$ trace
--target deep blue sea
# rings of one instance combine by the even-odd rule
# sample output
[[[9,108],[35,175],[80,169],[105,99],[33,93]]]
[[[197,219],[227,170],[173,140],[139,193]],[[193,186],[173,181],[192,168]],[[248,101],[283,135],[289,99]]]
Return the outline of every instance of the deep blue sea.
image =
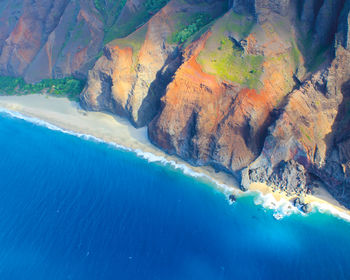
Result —
[[[254,204],[254,195],[239,198],[236,204],[230,205],[225,196],[208,183],[185,175],[179,170],[156,163],[150,163],[131,152],[120,150],[108,144],[87,140],[41,126],[0,113],[0,280],[33,279],[81,279],[85,280],[122,279],[210,280],[235,279],[350,279],[350,223],[330,215],[316,212],[306,216],[294,214],[278,221],[273,218],[272,212]]]

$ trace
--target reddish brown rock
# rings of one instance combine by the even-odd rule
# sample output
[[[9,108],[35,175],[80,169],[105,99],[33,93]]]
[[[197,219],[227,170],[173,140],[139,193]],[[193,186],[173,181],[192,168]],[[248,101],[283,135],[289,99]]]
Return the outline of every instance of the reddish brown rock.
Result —
[[[177,43],[172,41],[173,33],[179,29],[179,21],[185,14],[189,18],[194,17],[198,12],[212,14],[213,18],[222,12],[224,6],[223,2],[216,3],[198,2],[192,3],[172,1],[163,8],[146,24],[124,39],[117,39],[106,46],[104,54],[96,63],[94,67],[89,73],[88,83],[81,97],[83,106],[90,110],[102,110],[125,116],[137,127],[146,125],[157,113],[160,107],[160,98],[164,95],[166,87],[171,80],[173,75],[181,63],[180,51]]]
[[[9,1],[2,3],[3,8],[0,24],[0,75],[24,77],[27,82],[35,82],[45,78],[61,78],[65,76],[74,76],[80,78],[85,78],[89,69],[93,67],[99,52],[103,49],[105,32],[110,28],[96,8],[93,0],[83,0],[73,1],[65,0]],[[126,15],[130,18],[144,11],[143,1],[128,0],[125,6],[121,6],[120,16]],[[131,23],[131,29],[136,27]]]
[[[216,76],[205,73],[195,59],[205,46],[208,39],[212,34],[208,32],[186,49],[184,55],[184,62],[176,73],[173,82],[168,86],[166,94],[162,99],[163,109],[149,125],[149,136],[152,142],[169,152],[177,154],[195,164],[211,164],[218,168],[234,172],[244,168],[259,155],[267,129],[271,121],[271,111],[282,102],[284,97],[292,88],[293,64],[289,58],[290,44],[286,42],[275,32],[267,27],[271,26],[267,23],[254,30],[261,30],[257,40],[251,34],[248,38],[248,50],[264,54],[263,73],[261,77],[261,86],[257,89],[249,89],[237,83],[220,80]],[[269,29],[265,33],[264,28]]]
[[[7,32],[8,36],[3,45],[0,57],[0,73],[4,75],[15,75],[13,76],[23,75],[28,66],[36,56],[42,46],[42,42],[46,41],[49,35],[56,27],[68,3],[67,0],[53,1],[38,1],[33,4],[32,1],[25,1],[22,5],[22,14],[11,31]]]
[[[340,47],[337,51],[337,55],[328,69],[315,74],[298,89],[291,92],[275,124],[270,128],[270,132],[265,141],[264,147],[259,158],[250,165],[243,172],[243,185],[247,188],[251,181],[273,182],[275,174],[280,163],[293,161],[297,163],[293,166],[297,168],[298,164],[304,166],[303,174],[312,174],[327,184],[331,192],[344,202],[349,200],[340,197],[340,193],[350,197],[349,174],[349,138],[350,119],[346,117],[350,108],[346,105],[350,98],[350,89],[349,85],[350,77],[350,52]],[[285,187],[295,190],[295,186],[301,182],[295,181],[286,181]],[[311,183],[306,178],[302,183],[306,185]],[[260,174],[257,178],[255,174]]]

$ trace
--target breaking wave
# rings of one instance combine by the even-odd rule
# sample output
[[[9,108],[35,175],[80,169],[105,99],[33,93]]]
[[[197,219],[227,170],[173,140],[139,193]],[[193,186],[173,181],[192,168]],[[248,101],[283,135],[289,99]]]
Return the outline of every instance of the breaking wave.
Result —
[[[220,183],[208,175],[195,171],[185,164],[178,163],[173,160],[169,160],[162,156],[158,156],[148,152],[145,152],[139,149],[132,149],[113,142],[109,142],[97,137],[87,134],[79,133],[61,128],[46,121],[33,117],[27,116],[15,111],[9,110],[4,108],[0,108],[0,113],[4,113],[14,118],[20,119],[49,129],[78,137],[83,139],[101,143],[105,143],[118,149],[131,152],[151,163],[158,163],[163,165],[172,167],[174,169],[179,170],[184,174],[196,178],[201,178],[214,184],[217,189],[226,195],[228,201],[229,201],[228,196],[233,193],[234,195],[241,196],[243,192],[232,188],[224,184]],[[283,199],[277,201],[272,194],[265,194],[258,192],[247,191],[246,193],[249,195],[259,194],[254,196],[254,204],[263,206],[264,208],[274,210],[274,217],[279,220],[286,216],[293,214],[300,214],[305,215],[303,212],[293,205],[290,201]],[[327,213],[350,222],[350,215],[337,209],[328,203],[324,203],[312,202],[313,211],[318,211],[321,213]]]

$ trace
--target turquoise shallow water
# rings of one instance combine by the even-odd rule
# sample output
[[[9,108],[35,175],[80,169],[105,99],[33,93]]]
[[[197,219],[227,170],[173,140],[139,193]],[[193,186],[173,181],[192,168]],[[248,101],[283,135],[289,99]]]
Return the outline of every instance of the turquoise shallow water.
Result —
[[[184,175],[180,171],[138,158],[134,153],[119,150],[108,144],[85,140],[75,136],[52,130],[0,113],[0,279],[209,279],[350,279],[350,223],[327,214],[313,213],[308,216],[292,215],[278,221],[273,218],[272,212],[254,204],[254,196],[241,197],[235,205],[229,205],[225,196],[206,183]]]

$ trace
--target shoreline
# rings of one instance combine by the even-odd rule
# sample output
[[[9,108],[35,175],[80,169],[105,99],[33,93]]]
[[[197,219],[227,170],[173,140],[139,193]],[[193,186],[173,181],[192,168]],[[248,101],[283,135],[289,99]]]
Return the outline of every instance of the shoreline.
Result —
[[[256,200],[256,204],[261,204],[266,208],[274,209],[276,213],[287,215],[300,211],[289,202],[292,198],[280,192],[273,192],[267,185],[260,183],[253,183],[246,193],[241,191],[238,183],[234,177],[222,171],[217,173],[212,167],[206,166],[197,167],[193,166],[176,156],[169,155],[149,142],[147,134],[147,128],[135,128],[126,120],[119,117],[99,112],[88,112],[81,109],[78,104],[65,98],[59,98],[41,94],[30,94],[32,95],[12,96],[0,96],[0,108],[15,116],[32,122],[46,126],[49,128],[78,136],[108,143],[121,149],[131,151],[151,162],[158,162],[170,165],[176,169],[181,169],[182,172],[193,177],[200,177],[215,184],[215,188],[226,195],[233,194],[238,196],[243,196],[247,193],[259,193],[261,199]],[[326,211],[337,217],[350,221],[350,211],[341,205],[324,189],[320,187],[314,195],[305,195],[305,202],[310,204],[320,212]],[[15,115],[16,112],[23,116]],[[56,127],[48,127],[52,125]]]
[[[283,215],[289,215],[295,213],[302,213],[303,215],[307,215],[293,205],[290,201],[296,198],[297,196],[292,196],[288,197],[285,193],[279,190],[273,192],[271,188],[265,184],[261,183],[252,183],[249,188],[249,191],[256,192],[260,194],[262,198],[260,201],[259,198],[256,204],[261,204],[264,208],[275,209],[276,213],[279,213]],[[305,203],[312,205],[312,213],[317,209],[321,213],[328,212],[332,215],[340,218],[350,222],[350,210],[347,209],[331,196],[325,188],[321,187],[316,189],[313,195],[305,194],[304,199]]]

